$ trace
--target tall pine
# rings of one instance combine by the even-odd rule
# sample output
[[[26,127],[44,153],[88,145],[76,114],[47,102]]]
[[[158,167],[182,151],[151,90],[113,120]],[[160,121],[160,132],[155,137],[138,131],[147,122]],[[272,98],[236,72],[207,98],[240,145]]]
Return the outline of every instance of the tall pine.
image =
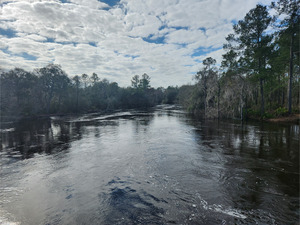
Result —
[[[265,33],[271,21],[271,19],[266,6],[258,5],[255,8],[250,10],[243,19],[233,26],[234,34],[230,34],[226,39],[228,43],[224,45],[225,50],[229,50],[224,56],[223,66],[227,66],[229,70],[238,69],[238,73],[245,73],[255,81],[259,83],[260,97],[260,110],[261,118],[264,114],[265,110],[264,83],[267,77],[268,71],[267,67],[271,49],[271,43],[272,37]]]
[[[272,7],[276,9],[278,15],[284,15],[284,17],[279,23],[279,37],[281,40],[281,48],[285,48],[289,50],[288,72],[289,74],[288,97],[288,111],[290,115],[292,112],[292,97],[293,77],[294,67],[295,53],[297,52],[299,56],[299,39],[300,17],[300,0],[280,0],[276,2],[276,3],[272,2]],[[298,43],[298,51],[296,47]],[[299,67],[299,61],[298,64]]]

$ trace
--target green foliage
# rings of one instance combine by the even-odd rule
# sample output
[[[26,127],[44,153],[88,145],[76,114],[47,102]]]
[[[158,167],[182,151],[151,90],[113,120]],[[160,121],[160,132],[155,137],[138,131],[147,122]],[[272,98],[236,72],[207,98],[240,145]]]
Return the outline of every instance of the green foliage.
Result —
[[[239,73],[243,73],[250,77],[252,81],[260,86],[260,92],[261,116],[263,116],[265,109],[265,101],[264,97],[265,95],[264,84],[269,77],[270,71],[268,68],[268,62],[270,59],[272,51],[272,47],[271,43],[272,39],[271,35],[266,34],[266,31],[271,21],[271,19],[266,6],[258,5],[255,8],[250,10],[246,15],[243,20],[241,20],[236,24],[233,27],[235,33],[230,35],[225,39],[229,42],[224,47],[227,52],[224,56],[224,59],[222,64],[225,69],[227,66],[229,71],[234,70]]]
[[[288,114],[288,109],[287,109],[284,107],[280,107],[276,109],[274,113],[274,116],[278,117],[287,116]]]
[[[132,88],[137,89],[141,89],[145,91],[146,89],[150,88],[150,78],[145,72],[142,76],[141,80],[139,76],[140,75],[137,75],[133,76],[131,80]]]
[[[195,74],[196,85],[185,86],[179,87],[178,101],[189,111],[208,118],[218,118],[222,117],[231,118],[239,118],[244,119],[248,117],[259,119],[264,119],[288,115],[289,111],[286,107],[288,103],[293,105],[293,112],[298,112],[300,108],[299,74],[300,68],[299,62],[300,54],[296,49],[299,49],[299,41],[291,41],[294,40],[299,40],[299,25],[300,12],[298,0],[279,0],[271,6],[276,9],[279,15],[284,16],[282,21],[273,20],[273,25],[267,6],[258,5],[247,13],[243,19],[233,26],[234,32],[226,37],[226,42],[223,47],[226,53],[223,55],[223,59],[220,70],[214,67],[215,60],[210,57],[203,60],[203,68]],[[271,34],[269,31],[270,25],[274,26],[279,23],[278,30]]]
[[[142,79],[140,80],[139,87],[144,90],[148,89],[149,87],[150,89],[150,78],[145,72],[142,76]]]
[[[262,119],[268,119],[273,118],[273,115],[269,112],[265,112]]]
[[[280,42],[281,40],[281,49],[282,49],[289,53],[289,56],[285,58],[288,59],[288,72],[289,76],[288,95],[288,110],[290,115],[292,113],[293,97],[293,89],[294,65],[294,60],[297,59],[296,64],[299,68],[299,54],[300,56],[299,47],[299,42],[300,20],[300,13],[299,0],[278,0],[276,3],[274,2],[271,3],[271,7],[277,11],[277,16],[275,17],[278,21],[277,25],[275,19],[275,24],[281,29],[277,32]],[[277,17],[281,15],[284,18],[279,19]]]
[[[169,104],[173,104],[177,102],[178,90],[178,88],[177,87],[173,87],[169,86],[165,91],[165,98],[163,102],[164,103]]]
[[[260,117],[260,113],[259,110],[255,110],[255,109],[250,108],[247,110],[247,114],[249,118],[259,118]]]
[[[164,98],[164,89],[160,88],[156,89],[150,87],[150,78],[147,74],[143,74],[141,80],[138,79],[138,84],[137,88],[120,88],[116,82],[110,83],[107,79],[100,80],[97,74],[93,73],[91,77],[91,82],[88,86],[88,74],[76,75],[71,80],[59,65],[51,64],[45,67],[37,69],[33,73],[17,68],[8,72],[3,72],[0,77],[0,109],[1,119],[8,118],[13,118],[45,114],[84,112],[104,111],[125,108],[131,108],[150,107],[161,103]]]
[[[134,75],[131,81],[132,85],[132,87],[135,89],[139,88],[140,81],[139,76],[140,75],[135,75],[135,77]]]

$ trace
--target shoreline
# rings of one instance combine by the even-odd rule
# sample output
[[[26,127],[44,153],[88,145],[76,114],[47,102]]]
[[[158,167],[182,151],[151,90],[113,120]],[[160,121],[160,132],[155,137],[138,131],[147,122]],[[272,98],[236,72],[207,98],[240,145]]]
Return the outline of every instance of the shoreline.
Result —
[[[45,114],[26,116],[10,116],[12,117],[8,116],[1,117],[0,122],[1,123],[9,123],[18,121],[22,120],[39,119],[48,118],[58,116],[73,116],[85,114],[97,113],[104,114],[116,111],[129,110],[127,109],[116,109],[114,110],[104,110],[85,112],[76,112],[49,114]],[[263,119],[262,121],[276,123],[292,123],[300,125],[300,114],[292,114],[287,116],[281,117],[271,118],[267,119]],[[256,118],[252,118],[253,120],[257,120]],[[133,108],[136,109],[142,109],[140,108]],[[230,118],[233,119],[235,118]]]
[[[288,123],[294,123],[299,125],[300,123],[300,114],[293,114],[288,116],[275,118],[268,119],[265,121],[272,122]]]

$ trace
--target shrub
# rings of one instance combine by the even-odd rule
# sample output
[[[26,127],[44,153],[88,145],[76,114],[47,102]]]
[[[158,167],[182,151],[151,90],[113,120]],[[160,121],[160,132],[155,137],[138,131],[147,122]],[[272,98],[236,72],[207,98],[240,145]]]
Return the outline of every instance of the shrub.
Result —
[[[276,109],[274,113],[275,116],[278,117],[284,116],[288,115],[288,110],[284,107],[280,107]]]

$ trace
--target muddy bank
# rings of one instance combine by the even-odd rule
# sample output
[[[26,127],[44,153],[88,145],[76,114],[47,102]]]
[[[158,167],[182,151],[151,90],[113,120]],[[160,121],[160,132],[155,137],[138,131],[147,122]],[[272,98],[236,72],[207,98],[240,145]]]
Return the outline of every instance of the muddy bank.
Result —
[[[299,124],[300,122],[300,114],[295,114],[288,116],[284,117],[274,118],[268,119],[268,121],[273,122],[279,122],[294,123]]]

